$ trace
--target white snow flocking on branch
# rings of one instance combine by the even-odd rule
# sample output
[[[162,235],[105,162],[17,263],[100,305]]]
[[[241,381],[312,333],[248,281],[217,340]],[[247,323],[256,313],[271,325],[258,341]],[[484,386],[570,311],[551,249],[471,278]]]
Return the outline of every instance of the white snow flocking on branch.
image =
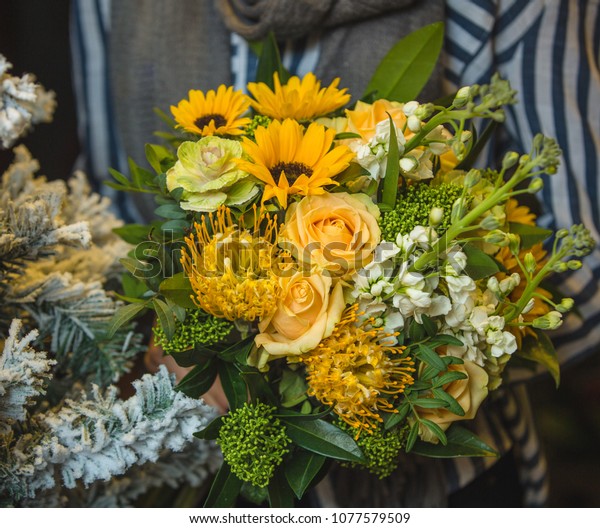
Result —
[[[34,124],[51,121],[56,104],[54,93],[45,91],[41,85],[37,84],[33,75],[29,74],[18,77],[8,74],[13,65],[8,62],[4,56],[0,55],[0,143],[4,148],[8,148]]]
[[[4,348],[0,353],[0,433],[7,429],[10,424],[15,421],[20,421],[25,418],[26,408],[33,398],[44,392],[44,384],[51,375],[50,370],[55,361],[48,359],[45,353],[34,350],[30,345],[37,338],[37,331],[35,330],[20,338],[22,323],[19,319],[14,319],[11,324],[8,336],[4,343]]]
[[[86,486],[97,480],[108,480],[113,476],[123,474],[129,467],[158,460],[162,450],[181,451],[188,442],[195,440],[193,434],[207,424],[214,415],[214,410],[199,400],[192,399],[179,392],[174,391],[172,379],[164,367],[155,376],[147,375],[133,383],[137,393],[126,401],[117,400],[115,387],[111,387],[103,394],[95,386],[90,399],[84,398],[78,401],[68,400],[58,413],[49,413],[39,418],[38,424],[49,432],[36,449],[37,458],[46,461],[47,465],[43,472],[53,471],[53,466],[58,467],[65,487],[73,488],[80,479]],[[45,486],[48,481],[45,475],[34,475],[28,489],[33,491],[38,487],[36,481]]]

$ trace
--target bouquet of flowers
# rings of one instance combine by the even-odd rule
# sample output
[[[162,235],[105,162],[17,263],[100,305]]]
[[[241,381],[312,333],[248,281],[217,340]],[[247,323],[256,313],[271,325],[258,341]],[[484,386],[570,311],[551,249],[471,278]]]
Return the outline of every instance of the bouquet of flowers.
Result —
[[[225,458],[206,503],[210,506],[231,505],[241,489],[276,506],[290,505],[321,477],[332,459],[385,476],[394,471],[400,451],[439,457],[495,455],[494,450],[457,422],[472,420],[489,392],[501,386],[507,365],[541,363],[558,379],[558,366],[552,344],[543,331],[556,328],[574,301],[552,295],[543,282],[552,274],[577,269],[594,244],[583,225],[552,232],[536,226],[534,214],[516,198],[542,189],[541,175],[554,173],[561,153],[554,140],[538,135],[529,154],[506,153],[499,168],[472,168],[489,133],[476,137],[474,122],[502,123],[504,106],[514,102],[515,92],[496,75],[488,86],[466,86],[445,102],[423,104],[414,100],[430,74],[441,45],[441,26],[434,24],[402,40],[382,62],[362,98],[350,106],[351,96],[335,81],[325,87],[310,73],[302,79],[290,76],[281,65],[273,39],[264,42],[256,82],[248,84],[249,97],[224,85],[205,93],[191,89],[188,98],[171,107],[174,132],[162,135],[168,146],[147,145],[147,157],[156,174],[130,162],[131,180],[113,170],[115,188],[156,194],[158,220],[147,226],[133,225],[117,231],[137,248],[122,262],[132,273],[124,279],[127,302],[113,319],[113,330],[150,308],[156,312],[155,341],[182,366],[193,367],[177,389],[198,398],[219,378],[230,409],[197,434],[199,438],[216,440]]]

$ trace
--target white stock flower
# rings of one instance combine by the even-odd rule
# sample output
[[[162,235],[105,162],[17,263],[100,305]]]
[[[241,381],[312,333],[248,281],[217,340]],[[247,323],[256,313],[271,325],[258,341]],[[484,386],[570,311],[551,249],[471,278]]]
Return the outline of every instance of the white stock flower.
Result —
[[[433,243],[437,241],[438,237],[437,232],[431,227],[420,226],[418,225],[413,228],[409,235],[410,240],[416,243],[423,249],[429,249]]]
[[[418,273],[409,271],[408,263],[404,262],[401,267],[400,272],[396,278],[396,292],[392,300],[393,305],[397,308],[404,317],[414,317],[421,324],[423,314],[433,317],[446,314],[451,309],[451,305],[450,301],[447,297],[433,293],[435,282],[426,280],[424,276]]]
[[[352,280],[354,283],[354,288],[350,294],[353,299],[361,299],[368,300],[375,299],[380,301],[383,295],[388,295],[394,290],[394,286],[389,276],[390,267],[379,263],[372,262],[352,275]]]
[[[360,140],[351,141],[348,146],[355,154],[357,163],[368,171],[371,178],[378,181],[384,176],[386,168],[389,149],[390,135],[390,124],[388,119],[376,123],[374,136],[367,142]],[[405,138],[402,132],[394,124],[399,152],[403,153],[404,150]]]
[[[365,301],[359,302],[359,310],[363,315],[359,315],[359,321],[363,321],[370,318],[374,318],[373,327],[382,328],[385,333],[392,334],[400,330],[404,327],[404,318],[400,312],[392,309],[386,304],[382,302],[376,303]],[[397,337],[391,336],[385,339],[385,343],[391,346],[397,344]]]
[[[475,281],[467,275],[458,276],[456,275],[447,274],[445,277],[451,298],[454,304],[464,304],[470,296],[471,292],[475,291],[476,287]]]

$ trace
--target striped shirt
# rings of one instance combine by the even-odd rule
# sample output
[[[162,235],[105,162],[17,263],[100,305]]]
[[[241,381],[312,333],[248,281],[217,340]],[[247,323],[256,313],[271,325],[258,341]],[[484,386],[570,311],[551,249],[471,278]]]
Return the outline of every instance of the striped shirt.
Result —
[[[596,240],[600,241],[600,158],[600,75],[599,58],[600,36],[600,1],[592,0],[447,0],[446,69],[445,73],[449,91],[463,85],[487,83],[496,70],[518,91],[519,102],[508,109],[501,148],[529,153],[534,135],[540,132],[556,139],[564,151],[558,173],[544,179],[544,188],[540,196],[543,212],[537,222],[554,230],[578,223],[584,223]],[[566,297],[572,297],[581,316],[570,314],[553,338],[563,365],[575,358],[597,351],[600,340],[600,246],[583,260],[584,267],[575,273],[564,273],[553,277],[553,283]]]
[[[494,156],[505,148],[527,153],[537,131],[556,138],[563,149],[564,158],[558,173],[547,179],[541,196],[543,215],[538,219],[542,225],[555,229],[583,221],[599,241],[600,222],[598,185],[600,140],[600,77],[599,68],[600,24],[598,0],[447,0],[445,60],[445,76],[449,92],[463,85],[487,82],[497,70],[519,91],[519,103],[508,110],[505,135],[494,140],[485,163],[494,165]],[[120,146],[111,103],[107,47],[110,25],[110,0],[74,0],[72,23],[73,65],[81,136],[84,153],[79,163],[98,183],[106,179],[108,166],[126,172],[126,158]],[[547,497],[546,465],[533,424],[531,409],[523,386],[512,386],[493,394],[487,406],[488,412],[478,414],[474,424],[478,434],[502,453],[514,448],[520,463],[521,481],[525,490],[525,505],[542,505]],[[584,260],[584,268],[576,273],[559,275],[556,282],[564,295],[574,298],[582,317],[569,316],[554,340],[562,360],[566,362],[596,350],[600,339],[600,295],[598,285],[600,253],[598,249]],[[316,69],[319,59],[319,33],[298,41],[285,43],[282,55],[283,64],[294,74],[301,76]],[[231,34],[231,63],[233,84],[236,89],[243,89],[256,73],[256,60],[243,38]],[[493,463],[493,459],[452,459],[445,464],[448,494],[463,487]],[[128,197],[103,187],[113,200],[126,221],[138,220]]]

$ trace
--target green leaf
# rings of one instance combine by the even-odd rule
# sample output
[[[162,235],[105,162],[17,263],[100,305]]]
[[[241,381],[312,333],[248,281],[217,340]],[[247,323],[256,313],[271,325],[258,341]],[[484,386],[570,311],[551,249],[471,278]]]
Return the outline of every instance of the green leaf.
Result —
[[[138,304],[131,304],[119,307],[115,312],[108,325],[106,333],[106,337],[110,339],[119,329],[130,321],[147,308],[147,303],[140,303]]]
[[[235,343],[234,344],[219,352],[218,353],[219,358],[225,361],[232,362],[243,356],[245,360],[245,358],[248,354],[253,346],[254,342],[254,335],[250,335],[244,339]],[[240,363],[244,363],[244,361],[239,361]]]
[[[135,259],[127,257],[124,257],[118,260],[123,266],[127,270],[136,278],[142,278],[141,273],[147,269],[150,266]]]
[[[125,296],[126,297],[133,299],[127,302],[138,302],[144,299],[139,299],[149,290],[144,283],[129,273],[126,272],[121,275],[121,282]]]
[[[197,344],[196,345],[188,349],[178,352],[172,352],[171,356],[179,366],[186,368],[193,367],[197,365],[213,359],[216,355],[215,351]]]
[[[538,243],[542,242],[554,233],[550,230],[535,226],[510,222],[509,225],[509,232],[519,235],[521,243],[521,249],[528,249]]]
[[[264,403],[269,403],[277,406],[278,400],[271,387],[265,379],[264,374],[255,369],[251,370],[245,370],[240,373],[247,384],[251,399],[253,402],[260,401]],[[248,369],[250,367],[244,367]]]
[[[403,421],[404,421],[410,410],[410,406],[408,401],[404,401],[397,409],[398,412],[393,414],[389,413],[384,414],[384,429],[389,430]]]
[[[314,420],[318,419],[323,418],[331,414],[331,408],[327,408],[326,410],[319,412],[315,413],[311,413],[312,408],[307,412],[297,412],[290,409],[286,409],[280,410],[274,415],[275,417],[287,420]]]
[[[425,330],[422,325],[420,325],[417,321],[413,319],[409,326],[409,336],[412,341],[416,342],[424,340],[426,336]]]
[[[187,213],[180,208],[176,203],[162,205],[155,209],[156,215],[169,219],[186,219]]]
[[[446,366],[444,362],[440,356],[433,350],[427,346],[420,344],[417,347],[415,355],[423,362],[427,364],[433,368],[439,371],[446,370]]]
[[[283,419],[285,423],[287,435],[293,440],[295,444],[309,451],[335,459],[353,462],[360,462],[364,461],[363,455],[358,446],[351,436],[334,425],[323,420],[305,421],[294,421]]]
[[[196,366],[179,382],[175,388],[176,391],[182,392],[189,397],[194,398],[198,398],[207,392],[215,381],[217,374],[217,363],[209,360],[204,363]]]
[[[153,111],[163,122],[167,124],[168,127],[173,129],[177,126],[177,122],[170,116],[163,111],[163,110],[158,107],[153,107]]]
[[[497,262],[491,257],[481,250],[470,244],[465,244],[463,247],[463,251],[467,257],[467,263],[465,271],[473,280],[477,280],[485,278],[499,272],[500,268]]]
[[[407,453],[412,451],[416,443],[418,437],[419,427],[419,422],[415,421],[411,426],[407,439],[405,449]]]
[[[363,137],[360,134],[351,132],[341,132],[337,133],[334,139],[335,140],[339,140],[352,139],[359,138]]]
[[[435,378],[434,382],[433,387],[436,388],[458,380],[465,379],[468,377],[464,372],[456,371],[449,371],[439,376],[436,380]]]
[[[139,192],[156,193],[157,187],[155,176],[155,174],[136,164],[132,158],[128,158],[128,164],[133,184],[133,191]]]
[[[175,319],[173,314],[166,303],[158,298],[153,298],[153,307],[157,314],[159,323],[166,336],[167,340],[171,340],[173,338],[175,331]]]
[[[220,429],[223,424],[223,417],[219,416],[213,420],[205,427],[199,431],[193,434],[195,437],[200,439],[207,440],[214,440],[218,438]]]
[[[163,146],[159,145],[151,144],[145,144],[145,151],[146,157],[151,167],[155,170],[157,174],[164,172],[162,164],[163,160],[167,159],[171,157],[170,151]]]
[[[424,314],[422,316],[422,320],[423,326],[427,335],[430,337],[434,337],[437,333],[438,329],[436,324],[431,318]]]
[[[170,195],[176,202],[180,202],[182,200],[183,194],[185,191],[182,187],[178,187],[169,192]],[[178,204],[177,207],[179,208]],[[186,214],[188,213],[183,213]]]
[[[187,315],[186,309],[176,304],[171,300],[167,298],[166,301],[170,311],[172,312],[177,322],[184,322]]]
[[[445,446],[441,444],[433,444],[425,442],[417,442],[413,448],[412,452],[419,455],[437,458],[471,457],[490,456],[500,456],[497,452],[473,433],[466,429],[454,423],[446,433],[447,443]]]
[[[148,240],[151,227],[147,225],[134,224],[130,224],[111,230],[126,242],[133,245],[140,243],[144,241]]]
[[[434,388],[432,392],[435,398],[440,400],[445,403],[446,406],[449,411],[458,416],[465,416],[465,411],[460,405],[454,397],[447,393],[442,389],[438,388]]]
[[[223,361],[218,361],[218,372],[222,386],[231,410],[237,409],[248,401],[248,392],[246,384],[241,376],[240,370],[235,365],[235,364]]]
[[[301,449],[296,449],[289,461],[286,461],[284,468],[286,480],[298,499],[301,499],[306,490],[322,468],[326,460],[324,456]]]
[[[170,220],[166,222],[161,225],[161,231],[171,231],[175,234],[183,235],[184,231],[190,227],[190,222],[186,220],[178,219],[173,219],[175,220]]]
[[[442,345],[463,346],[463,342],[459,339],[454,336],[443,334],[439,334],[434,337],[428,342],[430,346],[435,347]]]
[[[277,468],[268,485],[268,492],[269,504],[271,508],[290,508],[294,507],[294,493],[287,481],[284,473],[284,469],[281,466]]]
[[[235,476],[226,462],[223,462],[220,469],[215,477],[209,493],[204,504],[204,508],[222,508],[234,506],[242,485],[242,481]]]
[[[439,22],[424,27],[410,34],[402,39],[391,49],[378,66],[364,93],[364,97],[377,91],[377,97],[390,100],[406,102],[417,98],[420,92],[430,77],[442,48],[444,33],[444,24]]]
[[[420,419],[422,425],[426,426],[439,440],[444,446],[447,445],[448,441],[446,436],[444,432],[440,427],[440,426],[430,420],[423,418]]]
[[[399,150],[394,122],[389,114],[388,115],[390,126],[390,135],[388,156],[387,160],[385,173],[381,188],[381,199],[377,201],[391,209],[395,207],[397,198],[400,169],[399,162],[400,157]]]
[[[110,168],[108,170],[111,176],[118,182],[123,185],[127,187],[131,185],[131,181],[124,175],[120,172],[114,169]]]
[[[546,333],[537,329],[533,329],[536,334],[536,337],[528,335],[523,339],[523,343],[521,348],[516,354],[520,357],[536,363],[540,364],[546,368],[553,378],[557,388],[560,383],[560,367],[556,351],[552,342]]]
[[[189,280],[183,272],[182,272],[162,281],[159,287],[160,293],[166,298],[174,302],[174,303],[187,309],[193,309],[197,308],[192,299],[193,291]]]
[[[307,387],[305,379],[305,376],[302,371],[298,371],[284,370],[282,374],[282,378],[279,384],[279,392],[282,398],[282,407],[292,407],[304,401],[307,397]]]
[[[285,84],[288,80],[290,76],[289,72],[285,69],[281,61],[279,50],[274,34],[270,32],[263,42],[257,66],[256,77],[256,82],[263,82],[272,89],[274,88],[273,73],[278,72],[281,83]]]
[[[418,398],[412,401],[413,405],[428,409],[444,408],[447,407],[446,401],[438,398],[427,398]]]

